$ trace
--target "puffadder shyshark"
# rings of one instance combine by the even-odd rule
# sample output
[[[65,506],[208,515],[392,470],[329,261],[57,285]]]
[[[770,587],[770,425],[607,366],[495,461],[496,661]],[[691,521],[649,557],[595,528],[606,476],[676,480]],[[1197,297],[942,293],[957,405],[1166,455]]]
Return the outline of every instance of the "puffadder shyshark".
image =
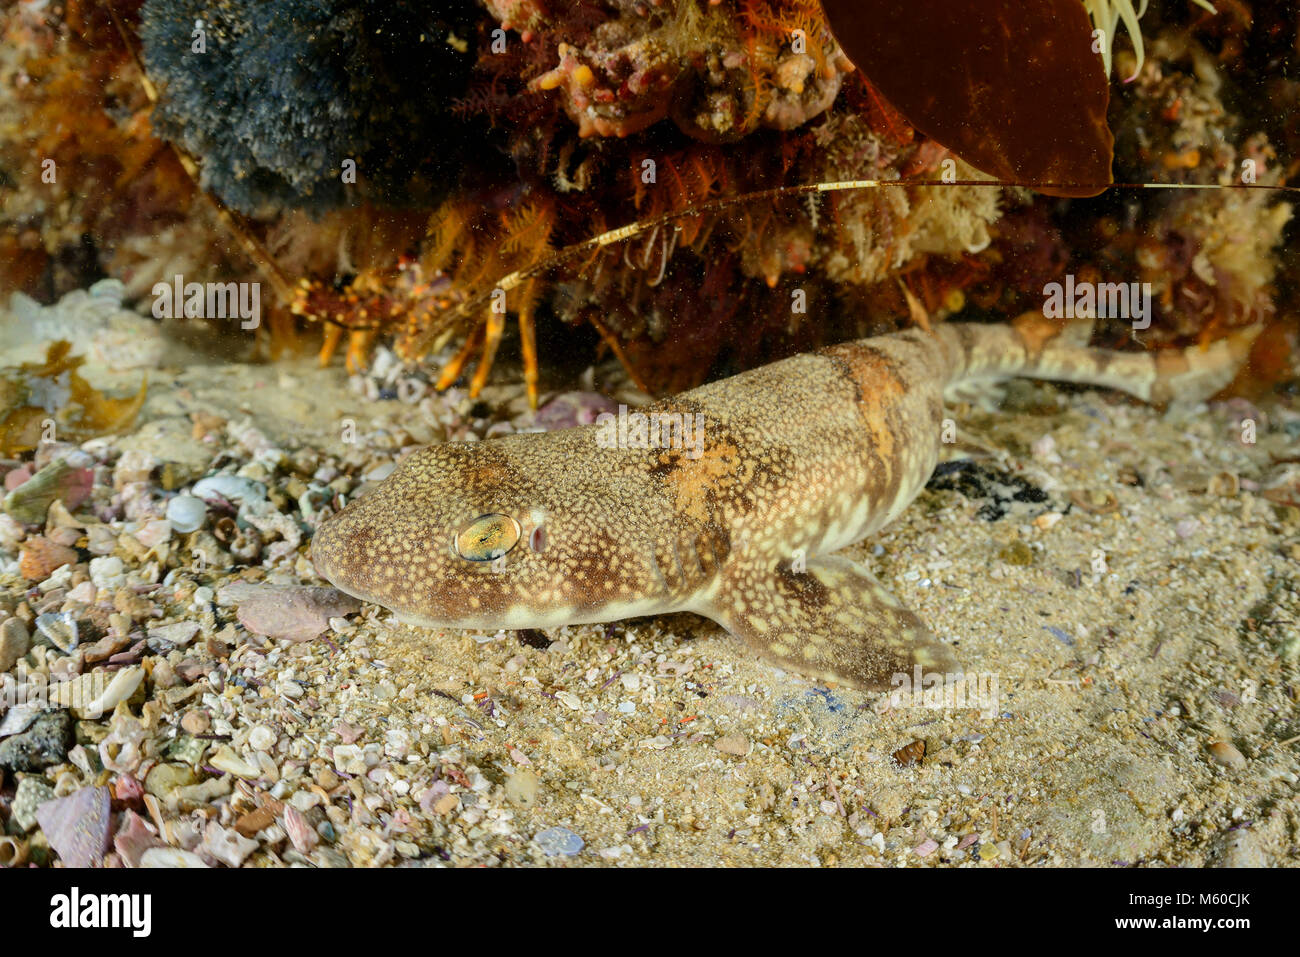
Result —
[[[887,688],[898,673],[958,671],[952,651],[860,565],[835,552],[876,532],[900,514],[922,489],[940,458],[944,399],[1017,375],[1110,387],[1155,403],[1211,394],[1232,380],[1258,330],[1243,330],[1207,347],[1152,354],[1089,349],[1090,322],[1065,326],[1030,313],[1010,325],[939,324],[930,332],[913,329],[790,357],[654,404],[645,411],[697,416],[703,440],[694,448],[609,448],[597,441],[599,425],[426,447],[406,457],[386,481],[321,525],[311,547],[320,574],[354,597],[392,608],[403,621],[427,626],[492,630],[542,628],[688,610],[712,618],[762,656],[794,672],[863,689]]]

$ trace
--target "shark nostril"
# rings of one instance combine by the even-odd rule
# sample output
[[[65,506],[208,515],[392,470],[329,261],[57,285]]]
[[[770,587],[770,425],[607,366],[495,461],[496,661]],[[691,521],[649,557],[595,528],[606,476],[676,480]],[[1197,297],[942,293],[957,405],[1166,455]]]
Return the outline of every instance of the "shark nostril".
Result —
[[[530,532],[528,544],[530,549],[536,553],[541,553],[546,549],[547,539],[545,529],[543,525],[538,525]]]

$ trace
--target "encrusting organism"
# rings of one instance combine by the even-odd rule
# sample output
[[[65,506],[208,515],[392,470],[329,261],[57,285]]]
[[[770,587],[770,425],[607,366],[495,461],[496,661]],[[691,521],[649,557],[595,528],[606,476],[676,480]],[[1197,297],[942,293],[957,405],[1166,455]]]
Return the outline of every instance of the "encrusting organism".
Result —
[[[367,199],[401,205],[434,203],[457,179],[465,137],[448,134],[458,123],[447,110],[448,102],[462,92],[474,60],[476,8],[468,1],[418,6],[394,0],[364,5],[346,0],[230,0],[219,4],[203,0],[146,0],[141,11],[140,36],[144,61],[161,97],[153,119],[161,134],[178,142],[201,163],[205,186],[238,212],[258,213],[268,206],[325,210]],[[347,160],[355,164],[357,189],[348,189],[342,174]]]

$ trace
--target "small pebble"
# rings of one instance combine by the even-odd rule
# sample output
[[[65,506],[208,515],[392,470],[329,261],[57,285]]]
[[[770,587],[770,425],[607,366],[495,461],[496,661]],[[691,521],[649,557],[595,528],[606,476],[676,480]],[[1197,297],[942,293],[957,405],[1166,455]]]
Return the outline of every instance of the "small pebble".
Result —
[[[556,693],[556,698],[572,710],[581,710],[582,706],[581,700],[574,693],[567,691],[560,691]]]
[[[1043,531],[1051,530],[1062,518],[1061,513],[1053,512],[1047,512],[1038,516],[1033,520],[1033,524],[1039,529]]]
[[[1228,472],[1220,472],[1207,483],[1207,494],[1223,497],[1235,497],[1240,489],[1240,480],[1236,474]]]
[[[134,534],[134,539],[148,550],[153,550],[163,543],[169,540],[173,531],[172,523],[164,519],[156,519],[145,522]]]
[[[192,621],[180,621],[173,623],[149,627],[146,632],[149,638],[166,642],[177,647],[186,647],[200,631],[199,623]]]
[[[45,709],[42,703],[29,701],[10,708],[5,714],[3,720],[0,720],[0,738],[4,738],[18,734],[25,730],[43,713]]]
[[[366,482],[380,482],[388,478],[396,468],[396,462],[389,461],[378,465],[363,474],[362,479]]]
[[[319,842],[319,835],[310,825],[300,810],[290,804],[285,804],[283,811],[283,818],[285,831],[294,847],[300,853],[307,854],[311,852]]]
[[[189,735],[204,735],[212,725],[212,718],[209,718],[207,711],[196,710],[188,711],[181,717],[181,728]]]
[[[37,811],[40,806],[56,798],[55,790],[40,776],[28,774],[19,779],[11,807],[10,820],[17,828],[17,833],[23,834],[32,830],[37,824]]]
[[[197,783],[199,777],[189,765],[178,763],[161,763],[153,765],[145,778],[144,786],[148,793],[158,798],[165,800],[172,791],[179,787],[184,787]]]
[[[45,712],[35,719],[27,730],[0,741],[0,768],[12,771],[36,772],[63,762],[72,743],[72,719],[65,710]]]
[[[114,849],[128,867],[139,867],[144,853],[151,849],[161,847],[162,843],[142,818],[133,811],[127,809],[123,822],[118,828],[113,840]]]
[[[363,774],[367,771],[362,748],[352,744],[334,745],[333,752],[333,758],[335,766],[341,772],[354,775]]]
[[[540,780],[534,772],[526,769],[519,769],[512,772],[507,779],[505,785],[506,798],[519,806],[530,807],[536,804],[540,785]]]
[[[744,756],[750,753],[753,746],[751,741],[743,734],[734,733],[720,737],[714,741],[714,748],[722,753],[739,756]]]
[[[203,501],[226,501],[234,504],[255,503],[266,500],[266,486],[255,480],[227,474],[220,474],[202,479],[193,486],[192,495]]]
[[[30,635],[26,625],[20,618],[8,618],[0,627],[0,673],[8,672],[17,662],[27,654],[30,649]]]
[[[339,785],[340,780],[333,770],[327,766],[323,766],[318,770],[314,776],[315,782],[322,788],[328,792]]]
[[[88,565],[92,581],[97,588],[106,589],[115,589],[125,584],[126,579],[125,566],[122,560],[115,556],[93,558]]]
[[[251,764],[235,753],[229,745],[222,745],[208,760],[209,764],[216,769],[247,780],[255,780],[262,776],[260,768]]]
[[[1056,447],[1056,443],[1054,438],[1051,434],[1042,436],[1034,441],[1031,445],[1031,453],[1035,459],[1042,461],[1057,461],[1060,459],[1055,455]]]
[[[93,483],[93,472],[89,468],[71,466],[66,459],[60,458],[45,466],[25,481],[10,490],[1,503],[4,511],[17,522],[28,525],[44,524],[51,504],[60,499],[69,510],[74,509],[88,496]],[[9,476],[6,476],[6,489],[8,485]],[[14,474],[20,474],[21,470],[16,470]]]
[[[433,806],[434,812],[442,816],[449,815],[456,808],[459,803],[459,798],[454,794],[446,794],[437,801]]]
[[[43,581],[59,568],[77,562],[78,554],[75,549],[40,536],[36,536],[27,540],[19,551],[19,573],[29,581]]]
[[[207,504],[200,498],[190,495],[180,495],[171,499],[168,503],[166,511],[166,517],[172,529],[180,534],[187,534],[195,531],[203,526],[207,512]]]
[[[60,651],[69,654],[79,645],[79,631],[76,618],[69,612],[60,614],[46,613],[37,617],[35,622],[39,635]]]
[[[177,848],[165,847],[158,847],[144,851],[140,858],[140,868],[206,868],[209,866],[197,854]]]
[[[111,712],[118,704],[131,698],[144,681],[144,669],[138,664],[109,673],[100,671],[89,674],[84,674],[74,681],[59,684],[51,698],[71,710],[74,718],[96,720],[100,717]]]
[[[1246,767],[1247,759],[1234,745],[1227,741],[1218,740],[1210,743],[1207,747],[1211,760],[1215,763],[1233,770],[1239,770]]]
[[[215,821],[211,821],[206,825],[201,849],[211,857],[231,867],[239,867],[258,846],[258,842],[244,837],[233,829],[224,828]]]
[[[584,841],[578,834],[564,827],[551,827],[536,834],[534,840],[547,856],[573,856],[578,854],[584,846]]]

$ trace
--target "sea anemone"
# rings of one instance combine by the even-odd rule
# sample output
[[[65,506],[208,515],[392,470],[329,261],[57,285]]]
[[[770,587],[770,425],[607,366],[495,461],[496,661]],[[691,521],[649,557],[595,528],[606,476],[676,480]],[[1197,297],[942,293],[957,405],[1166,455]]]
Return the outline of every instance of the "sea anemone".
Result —
[[[1144,59],[1144,47],[1138,21],[1145,14],[1149,0],[1140,0],[1139,8],[1135,9],[1131,0],[1082,0],[1097,30],[1101,31],[1102,53],[1105,74],[1110,75],[1112,58],[1112,45],[1121,21],[1130,35],[1136,56],[1136,64],[1133,76],[1126,78],[1125,83],[1135,79]],[[1192,0],[1199,6],[1212,13],[1216,12],[1209,0]]]

